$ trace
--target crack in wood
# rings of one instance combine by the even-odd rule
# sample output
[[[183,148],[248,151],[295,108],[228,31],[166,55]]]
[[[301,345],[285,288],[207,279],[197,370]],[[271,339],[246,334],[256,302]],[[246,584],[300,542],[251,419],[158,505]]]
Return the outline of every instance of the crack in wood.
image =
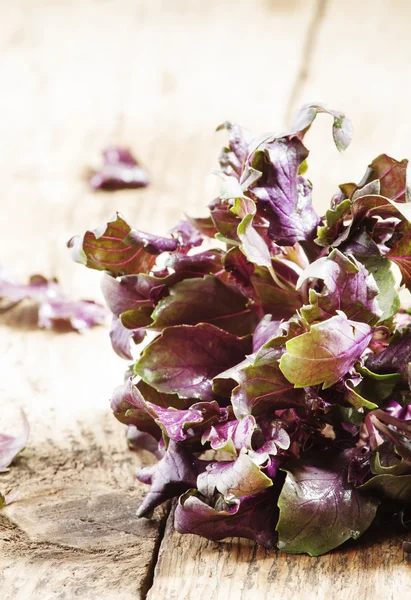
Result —
[[[294,83],[291,88],[291,92],[286,106],[285,123],[286,126],[291,124],[293,119],[297,104],[300,100],[301,93],[310,73],[313,55],[316,47],[321,24],[325,16],[328,0],[317,0],[317,4],[311,22],[308,27],[306,37],[302,49],[300,65]]]
[[[142,583],[141,600],[146,600],[150,591],[153,586],[155,577],[155,572],[159,557],[160,551],[165,535],[166,528],[170,519],[174,520],[174,510],[172,510],[172,502],[168,502],[166,506],[166,511],[163,519],[160,521],[156,543],[153,551],[151,563],[148,568],[146,576]]]

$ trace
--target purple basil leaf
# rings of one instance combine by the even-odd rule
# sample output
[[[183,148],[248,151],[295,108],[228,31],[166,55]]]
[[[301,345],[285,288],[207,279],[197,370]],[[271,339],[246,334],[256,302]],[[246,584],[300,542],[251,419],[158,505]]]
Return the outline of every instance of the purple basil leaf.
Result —
[[[182,398],[198,398],[204,401],[213,400],[212,381],[213,377],[243,360],[250,347],[250,341],[246,339],[241,339],[225,332],[213,325],[201,323],[195,326],[183,325],[166,328],[163,333],[146,347],[135,367],[136,372],[145,381],[161,392],[176,393]]]
[[[400,372],[406,380],[408,377],[408,365],[411,361],[411,330],[402,334],[396,334],[392,339],[388,347],[380,353],[372,355],[367,360],[366,365],[369,370],[378,373],[393,373]]]
[[[295,285],[282,288],[277,285],[268,271],[261,268],[256,268],[251,280],[252,285],[265,313],[271,314],[277,319],[288,319],[294,315],[296,311],[300,309],[301,305],[301,297],[299,291],[295,289]]]
[[[209,208],[211,216],[217,232],[225,239],[236,240],[238,239],[237,233],[237,229],[240,222],[239,218],[231,210],[232,206],[230,202],[218,198],[210,204]]]
[[[219,160],[222,171],[229,176],[234,176],[240,179],[249,152],[251,140],[251,136],[248,131],[243,129],[238,125],[227,121],[217,128],[217,132],[223,129],[227,130],[229,138],[229,145],[223,149],[219,156]]]
[[[157,255],[163,252],[173,252],[179,248],[179,241],[175,238],[168,238],[147,233],[132,228],[131,230],[125,238],[124,242],[138,248],[143,247],[148,254]]]
[[[203,251],[197,254],[191,255],[176,253],[168,257],[165,264],[177,273],[185,273],[184,279],[196,276],[201,276],[210,273],[218,273],[223,269],[222,261],[224,254],[221,250],[215,249]]]
[[[335,315],[338,310],[343,311],[352,320],[375,324],[382,315],[376,297],[379,291],[373,276],[369,274],[363,265],[354,259],[344,255],[335,248],[328,257],[320,258],[311,264],[301,275],[297,283],[297,289],[306,284],[310,285],[308,297],[309,305],[303,307],[301,313],[308,322],[323,320]],[[316,291],[315,285],[319,280],[323,282],[323,287],[322,291]]]
[[[142,273],[148,273],[154,265],[156,258],[145,250],[143,244],[133,245],[124,241],[131,230],[130,226],[118,212],[104,225],[94,230],[86,232],[82,237],[76,236],[70,239],[67,246],[71,249],[73,260],[93,269],[104,270],[115,276]]]
[[[249,414],[259,414],[266,411],[304,406],[304,395],[301,390],[296,390],[293,385],[285,378],[278,365],[278,361],[268,364],[258,364],[257,359],[253,365],[245,368],[241,373],[241,384],[233,390],[232,397],[232,403],[236,417],[239,419],[244,417]]]
[[[103,151],[103,164],[99,171],[95,172],[90,181],[91,187],[97,190],[115,191],[125,189],[134,189],[147,186],[150,182],[147,172],[140,166],[132,155],[129,149],[111,146]]]
[[[232,390],[241,382],[241,374],[244,368],[252,364],[254,360],[254,355],[248,355],[239,363],[229,368],[215,376],[213,380],[213,391],[217,396],[226,397],[230,397]]]
[[[390,244],[390,249],[386,257],[398,266],[402,275],[402,283],[406,285],[408,289],[411,289],[411,222],[401,222],[396,229],[396,234],[398,238]]]
[[[312,206],[311,199],[311,184],[298,174],[300,164],[306,159],[308,152],[302,143],[296,138],[290,140],[282,138],[266,143],[264,150],[258,150],[254,153],[251,165],[263,173],[258,182],[258,187],[253,187],[252,192],[263,209],[270,222],[269,235],[278,245],[292,245],[297,241],[313,239],[319,220]]]
[[[14,305],[25,299],[30,299],[41,303],[47,298],[57,298],[62,296],[62,290],[56,279],[48,280],[40,275],[35,275],[31,276],[28,284],[20,284],[1,275],[0,272],[0,299],[2,303],[8,303]]]
[[[297,387],[305,387],[322,383],[324,389],[329,387],[342,378],[354,365],[367,347],[371,339],[372,331],[369,325],[348,320],[344,314],[340,313],[336,316],[312,326],[309,331],[286,342],[286,353],[281,357],[280,368],[287,379]]]
[[[227,413],[226,409],[221,409],[216,401],[211,402],[200,402],[192,405],[187,409],[178,409],[171,407],[167,408],[159,406],[153,407],[157,415],[156,422],[170,439],[177,441],[182,441],[196,433],[199,427],[203,430],[207,428],[214,423],[227,419]]]
[[[280,321],[273,320],[272,315],[266,314],[261,320],[255,329],[253,335],[253,353],[255,353],[267,342],[272,338],[280,335]]]
[[[152,291],[161,282],[156,282],[154,278],[142,275],[129,275],[117,279],[105,273],[101,280],[101,287],[106,303],[113,314],[118,317],[122,314],[131,311],[133,312],[134,320],[139,323],[135,327],[148,325],[151,321],[150,316],[154,307],[154,303],[152,299]]]
[[[107,312],[105,308],[96,302],[89,300],[83,300],[73,301],[61,298],[47,300],[40,304],[38,320],[39,327],[49,329],[65,329],[69,328],[75,331],[82,331],[105,322],[107,317]]]
[[[351,215],[352,202],[348,199],[342,201],[334,208],[328,209],[323,220],[324,224],[318,227],[317,234],[315,242],[321,246],[327,247],[332,246],[337,246],[348,237],[347,227],[345,222],[348,216]]]
[[[411,474],[402,475],[380,474],[373,477],[364,484],[359,487],[360,490],[366,492],[376,492],[393,500],[409,505],[411,502]]]
[[[307,553],[311,556],[317,556],[332,550],[351,538],[358,539],[370,525],[376,514],[378,502],[372,498],[358,491],[347,480],[348,462],[342,457],[330,456],[300,460],[288,463],[283,469],[288,473],[278,503],[280,514],[277,529],[279,538],[278,547],[287,553]]]
[[[125,328],[122,324],[119,318],[113,315],[112,323],[110,331],[110,337],[113,348],[117,355],[124,359],[131,360],[133,359],[130,346],[132,341],[136,344],[141,343],[145,337],[145,333],[144,329],[135,329],[133,330]]]
[[[397,202],[407,202],[407,174],[408,160],[397,161],[384,153],[375,158],[369,166],[365,181],[368,183],[377,180],[380,184],[378,193],[385,197]]]
[[[216,492],[221,493],[226,501],[228,501],[233,498],[238,498],[260,492],[273,485],[271,479],[265,475],[259,466],[257,466],[247,453],[243,450],[235,461],[230,461],[212,462],[206,467],[205,471],[198,476],[197,481],[197,488],[200,493],[207,498],[212,498]]]
[[[178,240],[179,247],[187,251],[192,248],[200,246],[203,243],[204,239],[203,235],[200,232],[189,220],[181,220],[178,224],[171,229],[169,233]]]
[[[245,290],[250,295],[252,295],[251,278],[254,271],[254,266],[246,257],[242,251],[237,247],[233,247],[224,255],[223,264],[224,268],[231,276],[241,290]]]
[[[170,288],[169,295],[160,301],[151,316],[153,320],[151,327],[157,329],[162,329],[167,326],[183,324],[210,323],[236,335],[246,335],[252,332],[255,322],[255,317],[251,309],[248,305],[248,299],[233,286],[227,285],[211,274],[203,278],[186,279]]]
[[[181,443],[171,440],[165,455],[157,464],[152,467],[144,467],[138,470],[136,474],[137,478],[144,483],[150,484],[151,488],[137,512],[138,517],[149,516],[153,509],[168,499],[178,496],[196,485],[197,475],[206,466],[207,462],[198,460],[187,451]]]
[[[158,440],[151,435],[147,433],[139,431],[136,426],[130,424],[127,428],[127,443],[130,450],[137,451],[142,450],[146,450],[152,453],[159,460],[164,456],[164,452],[159,449],[159,445]]]
[[[8,470],[8,468],[19,453],[26,447],[30,430],[28,421],[24,411],[21,409],[22,428],[21,433],[16,436],[4,433],[0,433],[0,473]]]
[[[19,284],[5,278],[0,278],[0,304],[6,304],[6,309],[17,304],[24,299],[34,300],[38,305],[38,327],[63,331],[82,331],[105,322],[108,313],[102,305],[90,300],[71,300],[65,297],[56,279],[48,280],[40,275],[32,275],[28,284]]]
[[[272,487],[258,494],[239,499],[235,499],[229,504],[221,502],[215,507],[208,505],[195,495],[194,489],[181,496],[175,512],[175,529],[181,533],[190,533],[199,535],[211,540],[216,541],[229,537],[242,537],[250,539],[267,548],[274,548],[277,540],[275,529],[278,513],[276,506],[276,494]]]
[[[358,232],[351,236],[347,242],[340,245],[339,250],[345,254],[351,254],[360,260],[377,257],[378,258],[382,255],[379,247],[365,228],[361,228]]]
[[[161,431],[154,419],[156,415],[151,411],[139,389],[134,384],[130,377],[124,385],[118,386],[113,392],[110,405],[115,417],[123,424],[136,426],[138,430],[148,433],[158,440],[161,436]]]
[[[250,450],[252,449],[252,443],[255,432],[260,431],[254,417],[249,415],[239,421],[237,420],[232,420],[222,423],[213,425],[208,429],[204,433],[201,440],[203,445],[208,441],[212,449],[217,450],[225,451],[236,456],[239,451],[243,448]]]
[[[211,216],[209,216],[202,218],[196,218],[188,216],[186,217],[192,225],[204,236],[208,237],[213,238],[217,232],[217,230]]]
[[[338,150],[342,152],[348,147],[352,140],[353,128],[351,121],[342,112],[329,109],[324,105],[320,103],[304,104],[298,112],[288,134],[289,135],[297,135],[301,139],[312,124],[318,113],[325,113],[330,114],[333,118],[333,139]]]
[[[198,401],[192,398],[186,399],[181,399],[175,394],[168,394],[160,392],[142,380],[139,380],[136,386],[146,402],[162,407],[171,407],[179,409],[185,409]],[[155,407],[151,407],[154,409],[153,415],[156,415],[155,411]]]

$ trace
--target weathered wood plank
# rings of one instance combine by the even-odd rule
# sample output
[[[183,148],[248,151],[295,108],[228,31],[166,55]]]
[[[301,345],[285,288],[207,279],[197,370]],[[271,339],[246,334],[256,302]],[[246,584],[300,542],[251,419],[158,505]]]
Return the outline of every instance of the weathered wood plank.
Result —
[[[123,426],[115,423],[106,408],[108,396],[117,376],[121,379],[121,364],[113,365],[105,338],[107,332],[103,328],[84,336],[72,334],[61,335],[33,330],[29,332],[2,326],[0,351],[3,358],[0,407],[5,408],[12,402],[25,407],[32,428],[29,446],[10,471],[0,478],[1,489],[9,488],[20,491],[20,500],[3,510],[0,525],[0,588],[4,599],[51,598],[69,598],[76,596],[87,598],[143,598],[149,583],[165,511],[160,509],[152,521],[141,521],[135,518],[135,510],[144,495],[144,487],[133,482],[133,470],[139,464],[148,464],[152,459],[147,453],[133,454],[126,451]]]
[[[166,231],[186,210],[195,215],[213,196],[216,158],[223,136],[214,134],[215,126],[226,119],[236,120],[257,131],[280,127],[301,58],[301,49],[318,3],[301,0],[260,0],[254,3],[185,1],[77,0],[66,2],[18,0],[3,5],[0,27],[0,74],[3,92],[0,97],[0,173],[4,187],[0,201],[1,263],[21,279],[35,272],[58,277],[67,291],[78,297],[100,298],[99,276],[71,263],[65,244],[68,238],[104,221],[118,208],[142,229]],[[123,429],[108,412],[107,400],[113,387],[121,382],[124,363],[113,355],[105,327],[80,336],[75,334],[58,335],[36,330],[31,309],[23,307],[7,317],[0,329],[0,415],[9,405],[25,407],[32,429],[28,448],[9,473],[0,477],[0,486],[20,490],[22,499],[2,512],[0,523],[0,594],[3,600],[87,599],[92,600],[143,598],[149,585],[164,520],[164,510],[158,510],[153,521],[137,520],[133,514],[145,490],[133,480],[134,468],[153,459],[145,453],[131,454],[126,452]],[[131,145],[151,173],[153,183],[146,191],[92,195],[84,179],[85,170],[108,142]]]
[[[154,583],[148,594],[148,600],[163,598],[170,600],[191,600],[200,595],[211,600],[229,599],[244,600],[282,600],[311,599],[326,600],[333,598],[340,600],[351,600],[356,597],[366,600],[399,600],[409,597],[411,590],[411,564],[401,549],[401,538],[387,539],[387,533],[365,537],[360,543],[347,545],[342,549],[321,557],[314,558],[303,555],[286,555],[279,552],[266,550],[247,540],[236,538],[217,543],[208,541],[196,536],[178,534],[173,527],[173,515],[170,514],[161,546],[154,576]]]

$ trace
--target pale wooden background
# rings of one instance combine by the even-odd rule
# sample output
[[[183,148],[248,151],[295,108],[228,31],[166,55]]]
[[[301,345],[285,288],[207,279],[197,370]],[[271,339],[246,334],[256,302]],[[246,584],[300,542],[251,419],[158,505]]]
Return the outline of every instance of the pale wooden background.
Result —
[[[354,0],[65,0],[0,0],[0,180],[0,262],[20,278],[35,272],[58,277],[68,292],[79,297],[99,298],[99,275],[71,263],[64,243],[72,235],[100,224],[117,208],[142,230],[165,231],[184,211],[197,215],[213,196],[217,152],[225,139],[213,129],[225,119],[235,120],[257,132],[284,129],[298,104],[316,99],[345,112],[354,120],[355,139],[344,156],[339,155],[331,143],[330,122],[324,116],[307,137],[316,208],[324,210],[338,182],[359,179],[371,158],[384,151],[400,158],[411,155],[410,2],[403,0],[361,2]],[[0,420],[11,406],[24,406],[32,426],[30,444],[11,472],[0,479],[0,486],[20,489],[22,500],[6,509],[0,518],[0,597],[4,600],[110,600],[139,598],[189,600],[202,594],[211,600],[242,599],[404,599],[411,595],[410,566],[402,555],[399,538],[383,542],[367,540],[358,547],[316,559],[281,555],[237,539],[219,544],[175,533],[164,510],[158,510],[153,521],[137,520],[133,513],[146,488],[133,480],[134,468],[151,460],[147,453],[133,454],[126,452],[123,429],[108,412],[108,398],[113,387],[121,382],[124,363],[111,352],[106,328],[98,328],[84,335],[58,335],[34,329],[29,311],[23,309],[0,325]],[[144,191],[93,195],[84,181],[84,171],[108,142],[130,145],[150,171],[154,183]]]

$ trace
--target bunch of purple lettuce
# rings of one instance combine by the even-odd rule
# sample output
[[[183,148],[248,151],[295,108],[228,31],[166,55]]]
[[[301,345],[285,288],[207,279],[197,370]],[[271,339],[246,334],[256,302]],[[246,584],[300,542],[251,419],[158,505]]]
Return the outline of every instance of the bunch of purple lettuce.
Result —
[[[333,139],[342,152],[351,141],[352,125],[343,114],[315,104],[303,107],[290,131],[254,139],[238,126],[225,122],[229,140],[219,157],[222,183],[220,196],[209,204],[209,217],[180,222],[167,236],[150,235],[132,228],[119,213],[102,227],[69,241],[75,259],[91,268],[105,271],[102,288],[113,317],[111,337],[115,351],[126,359],[132,359],[132,342],[144,343],[136,363],[129,369],[125,384],[115,390],[110,404],[117,419],[128,426],[130,447],[145,447],[155,454],[159,462],[136,473],[139,480],[152,486],[138,511],[139,516],[150,516],[154,508],[170,498],[178,497],[174,523],[178,532],[199,534],[213,541],[236,535],[291,553],[323,554],[351,538],[357,539],[374,521],[379,505],[391,511],[405,511],[411,506],[411,333],[408,313],[400,307],[399,287],[411,287],[411,206],[406,163],[381,154],[370,164],[361,182],[341,185],[324,217],[318,217],[312,205],[312,185],[305,175],[308,152],[302,141],[318,112],[327,112],[333,117]]]

